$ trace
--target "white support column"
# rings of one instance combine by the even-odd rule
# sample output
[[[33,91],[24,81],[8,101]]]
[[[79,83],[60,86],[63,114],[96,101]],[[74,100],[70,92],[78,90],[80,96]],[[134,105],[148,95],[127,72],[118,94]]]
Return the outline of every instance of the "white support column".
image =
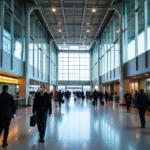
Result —
[[[30,3],[27,3],[27,7],[25,8],[27,8],[26,13],[26,19],[25,26],[26,24],[25,33],[25,84],[24,82],[25,86],[24,84],[25,88],[23,89],[25,89],[24,94],[25,92],[25,105],[29,104],[28,103],[29,89],[29,73],[28,69],[29,61],[29,51],[30,35],[30,16],[33,10],[41,8],[37,6]]]

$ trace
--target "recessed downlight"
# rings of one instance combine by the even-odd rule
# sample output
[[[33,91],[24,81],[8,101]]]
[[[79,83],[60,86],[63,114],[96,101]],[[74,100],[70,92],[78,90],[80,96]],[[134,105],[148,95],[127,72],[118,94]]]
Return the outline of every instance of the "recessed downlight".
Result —
[[[96,11],[95,7],[94,9],[93,7],[92,12],[95,13]]]
[[[54,8],[52,8],[52,12],[56,12],[56,9]]]

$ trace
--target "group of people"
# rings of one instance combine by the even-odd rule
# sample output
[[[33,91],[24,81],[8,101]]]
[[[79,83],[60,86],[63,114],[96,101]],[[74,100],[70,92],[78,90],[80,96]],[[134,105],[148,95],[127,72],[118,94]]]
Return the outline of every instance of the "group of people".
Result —
[[[135,99],[135,105],[138,109],[141,122],[141,127],[144,128],[145,128],[146,121],[145,120],[145,115],[146,111],[148,108],[150,104],[149,98],[147,94],[143,92],[145,91],[142,89],[141,88],[140,92],[136,91],[135,92],[134,98],[131,93],[127,91],[125,95],[124,96],[126,102],[127,112],[128,114],[130,111],[130,105],[132,100]]]
[[[37,120],[37,125],[39,133],[39,142],[44,143],[45,141],[44,139],[45,135],[47,119],[47,115],[51,116],[52,112],[52,97],[53,93],[48,94],[50,93],[45,92],[46,88],[46,86],[45,85],[41,85],[39,91],[35,94],[33,106],[33,115],[35,115]],[[9,132],[9,127],[11,122],[11,118],[16,119],[16,108],[15,101],[12,95],[8,93],[9,87],[5,84],[2,88],[2,92],[0,95],[0,136],[1,134],[4,129],[3,146],[4,147],[8,146],[8,144],[7,140]],[[147,95],[145,94],[143,89],[141,89],[140,92],[135,92],[136,103],[139,111],[139,114],[141,122],[141,127],[144,128],[146,123],[145,118],[145,113],[149,105],[149,100]],[[97,105],[97,100],[103,101],[103,97],[105,97],[107,103],[107,99],[109,95],[107,91],[103,94],[101,90],[101,92],[94,90],[94,92],[86,92],[86,96],[92,96],[94,104],[95,105]],[[58,99],[56,100],[59,102],[59,106],[61,106],[61,102],[64,95],[68,99],[71,95],[70,91],[64,92],[59,91],[55,93],[54,100]],[[127,108],[127,112],[130,112],[130,102],[132,98],[132,97],[131,93],[127,92],[124,96],[124,97],[126,101]],[[81,92],[76,92],[73,94],[78,95],[80,95],[81,99],[84,95],[85,94]]]
[[[70,99],[71,94],[72,93],[68,91],[64,92],[63,90],[63,93],[60,89],[59,91],[56,91],[54,95],[55,106],[58,107],[58,106],[61,107],[61,103],[63,103],[64,102],[63,97],[68,100]]]

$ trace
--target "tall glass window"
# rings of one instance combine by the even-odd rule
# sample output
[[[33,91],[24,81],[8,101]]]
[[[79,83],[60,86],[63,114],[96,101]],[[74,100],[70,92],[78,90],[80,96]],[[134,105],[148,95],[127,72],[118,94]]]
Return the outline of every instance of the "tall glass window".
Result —
[[[33,46],[34,44],[32,39],[30,38],[29,51],[29,63],[32,67],[33,65],[33,53],[34,51]]]
[[[15,18],[14,23],[15,23],[14,30],[14,56],[20,59],[22,59],[23,44],[23,38],[22,37],[23,33],[21,32],[23,32],[23,28],[22,25],[19,24],[16,20]]]
[[[90,60],[90,55],[87,53],[59,53],[59,80],[69,80],[74,81],[81,80],[85,81],[86,80],[90,80],[90,70],[89,66]]]
[[[126,1],[127,9],[127,22],[128,26],[127,30],[128,32],[127,31],[128,35],[128,59],[126,60],[129,60],[135,57],[135,0],[128,0]]]
[[[147,14],[144,14],[144,0],[139,0],[138,4],[139,4],[138,8],[139,6],[138,13],[138,55],[142,54],[145,50],[144,47],[145,49],[144,44],[144,39],[145,41],[144,36],[144,32],[145,34],[144,29],[144,21],[145,23],[144,16]]]
[[[12,41],[11,34],[11,15],[12,15],[9,9],[5,6],[4,9],[4,24],[3,39],[3,43],[4,41],[3,46],[4,51],[9,52],[7,53],[11,53],[11,39]]]
[[[148,7],[147,5],[148,11],[148,18],[147,16],[148,20],[148,43],[147,41],[148,45],[148,50],[150,50],[150,0],[148,0]]]
[[[37,68],[38,68],[38,48],[36,44],[34,44],[34,67]]]

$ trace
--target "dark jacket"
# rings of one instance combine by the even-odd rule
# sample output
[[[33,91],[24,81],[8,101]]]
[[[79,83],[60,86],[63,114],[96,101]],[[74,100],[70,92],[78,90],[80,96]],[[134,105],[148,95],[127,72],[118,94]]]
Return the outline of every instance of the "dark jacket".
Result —
[[[132,99],[132,95],[130,93],[126,93],[124,96],[124,97],[126,101],[126,103],[130,103]]]
[[[137,98],[137,104],[139,109],[142,110],[146,110],[148,108],[149,104],[149,100],[147,95],[143,93],[144,94],[139,94]]]
[[[2,92],[0,95],[0,118],[12,118],[12,117],[16,112],[16,107],[14,99],[14,97],[8,93],[6,93]]]
[[[98,92],[96,91],[93,92],[93,97],[94,99],[98,99]]]
[[[33,109],[33,113],[38,112],[45,112],[49,111],[49,114],[53,113],[52,112],[52,106],[50,96],[49,94],[45,92],[42,96],[39,91],[38,93],[36,93],[34,100]]]

